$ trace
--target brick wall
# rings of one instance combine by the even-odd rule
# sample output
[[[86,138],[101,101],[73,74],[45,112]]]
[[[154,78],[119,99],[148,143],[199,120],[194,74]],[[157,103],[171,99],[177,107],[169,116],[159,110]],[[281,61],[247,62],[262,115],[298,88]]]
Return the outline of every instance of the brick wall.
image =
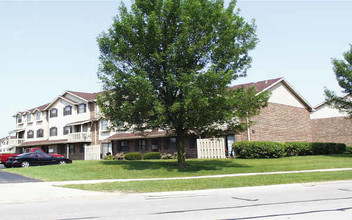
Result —
[[[313,141],[316,142],[335,142],[344,143],[347,145],[352,145],[352,119],[341,117],[334,117],[334,118],[312,119],[311,121],[312,127]]]
[[[250,129],[250,135],[251,141],[276,141],[280,142],[299,141],[312,141],[311,127],[310,118],[310,113],[307,109],[301,108],[285,105],[273,103],[268,103],[267,107],[262,109],[261,113],[257,116],[256,116],[251,120],[256,122]],[[244,132],[236,136],[236,141],[247,141],[247,132]]]

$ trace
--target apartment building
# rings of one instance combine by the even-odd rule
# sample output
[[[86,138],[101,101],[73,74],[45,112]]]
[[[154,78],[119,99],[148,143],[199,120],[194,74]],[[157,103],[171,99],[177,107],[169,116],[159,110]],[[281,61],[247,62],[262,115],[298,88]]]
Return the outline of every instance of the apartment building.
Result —
[[[9,146],[16,146],[18,154],[28,147],[40,147],[48,153],[58,153],[72,159],[85,159],[85,151],[87,146],[99,146],[99,158],[103,157],[109,153],[115,154],[121,152],[140,152],[144,153],[154,151],[164,153],[176,153],[176,138],[165,131],[159,130],[142,132],[120,132],[110,126],[108,121],[103,119],[96,101],[98,93],[89,93],[66,91],[50,103],[13,115],[16,119],[16,130],[11,132],[14,137],[10,139]],[[233,86],[233,90],[240,87],[247,88],[254,85],[258,92],[269,91],[271,95],[267,107],[263,108],[260,114],[254,117],[255,124],[245,132],[238,134],[224,136],[226,145],[229,153],[233,142],[246,140],[255,141],[276,141],[280,142],[297,141],[309,141],[340,142],[352,145],[352,119],[346,119],[346,115],[328,107],[325,103],[314,108],[283,78],[278,78]],[[191,138],[185,142],[185,151],[188,158],[197,157],[197,149],[196,138]]]
[[[104,140],[104,136],[109,136],[110,131],[99,130],[99,124],[107,124],[98,114],[98,108],[96,101],[97,93],[87,93],[70,91],[66,91],[53,100],[52,102],[32,109],[17,113],[14,117],[16,118],[16,130],[11,132],[16,138],[10,140],[10,145],[15,146],[18,153],[23,152],[25,148],[36,147],[40,147],[45,151],[49,153],[58,153],[63,155],[72,159],[84,159],[84,148],[88,145],[101,145]]]

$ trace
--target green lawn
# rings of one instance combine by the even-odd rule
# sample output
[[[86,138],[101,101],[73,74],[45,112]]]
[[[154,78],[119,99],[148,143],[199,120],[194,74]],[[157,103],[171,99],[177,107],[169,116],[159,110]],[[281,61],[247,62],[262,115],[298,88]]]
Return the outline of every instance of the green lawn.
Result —
[[[175,160],[123,161],[75,161],[71,164],[64,166],[60,165],[24,168],[19,168],[5,169],[4,171],[15,173],[34,178],[46,181],[84,180],[97,179],[116,179],[139,178],[169,177],[210,175],[257,172],[284,171],[313,169],[336,168],[352,167],[352,155],[348,154],[343,154],[339,155],[329,155],[292,157],[288,157],[276,159],[228,159],[216,160],[212,159],[206,160],[195,159],[191,160],[187,160],[188,167],[178,167]]]
[[[322,181],[343,180],[352,180],[352,171],[338,171],[336,172],[317,172],[309,173],[287,174],[263,175],[250,176],[234,177],[212,178],[200,179],[178,180],[145,181],[122,182],[118,182],[94,184],[65,185],[63,187],[87,190],[96,191],[104,191],[111,192],[115,191],[126,192],[151,192],[174,191],[200,190],[203,189],[230,188],[236,187],[265,185],[282,184],[293,183],[316,182]]]

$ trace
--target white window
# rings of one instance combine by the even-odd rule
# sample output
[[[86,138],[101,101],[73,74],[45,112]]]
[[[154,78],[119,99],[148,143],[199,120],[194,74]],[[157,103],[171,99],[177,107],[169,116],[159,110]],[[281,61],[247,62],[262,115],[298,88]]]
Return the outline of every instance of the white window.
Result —
[[[17,123],[22,123],[22,116],[20,114],[17,118]]]
[[[87,112],[86,111],[86,104],[83,103],[78,106],[78,111],[77,112],[78,114],[83,113]]]
[[[57,136],[57,128],[56,127],[52,127],[51,129],[50,127],[50,136]]]
[[[64,108],[64,113],[63,114],[64,116],[69,115],[73,114],[72,113],[72,106],[69,105]]]
[[[50,110],[50,118],[57,117],[57,114],[58,112],[56,108],[54,108]]]
[[[31,114],[27,114],[27,122],[30,122],[31,120]]]
[[[101,123],[101,130],[106,131],[104,130],[108,130],[108,121],[106,120],[102,120]]]
[[[40,120],[41,118],[41,112],[36,112],[36,120]]]

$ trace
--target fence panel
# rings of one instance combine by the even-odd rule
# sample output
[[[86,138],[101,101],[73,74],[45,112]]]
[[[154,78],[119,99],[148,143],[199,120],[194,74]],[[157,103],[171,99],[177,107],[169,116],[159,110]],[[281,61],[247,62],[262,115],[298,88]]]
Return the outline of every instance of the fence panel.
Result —
[[[226,158],[225,151],[225,139],[223,138],[213,138],[209,139],[197,139],[197,144],[198,158]]]
[[[100,160],[100,145],[87,145],[85,148],[85,160]]]

